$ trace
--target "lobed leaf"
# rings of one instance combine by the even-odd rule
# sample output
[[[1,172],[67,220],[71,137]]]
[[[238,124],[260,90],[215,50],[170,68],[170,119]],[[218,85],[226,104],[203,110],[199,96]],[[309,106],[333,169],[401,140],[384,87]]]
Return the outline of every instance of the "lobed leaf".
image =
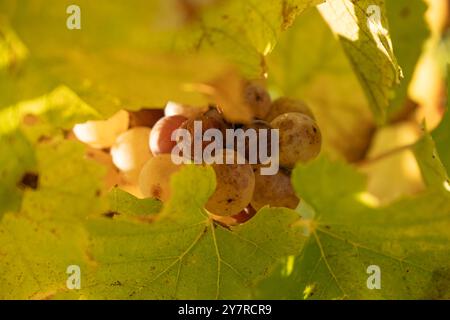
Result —
[[[399,83],[402,76],[402,72],[394,54],[392,42],[389,33],[384,0],[329,0],[318,7],[320,12],[340,41],[365,91],[376,119],[380,122],[384,121],[387,109],[394,94],[394,89]]]
[[[444,299],[450,297],[449,256],[450,252],[447,244],[450,239],[450,195],[448,190],[432,188],[417,197],[405,199],[386,207],[376,207],[370,196],[364,192],[364,177],[349,166],[322,158],[306,166],[298,166],[294,171],[292,181],[297,192],[304,200],[304,206],[301,211],[312,211],[308,219],[302,221],[309,230],[309,237],[301,253],[286,260],[268,280],[262,282],[257,292],[258,298],[301,299]],[[372,273],[368,268],[375,265],[381,269],[381,289],[371,289],[366,285]]]
[[[262,209],[255,218],[243,225],[230,229],[217,225],[206,213],[202,207],[215,188],[214,174],[211,168],[196,167],[192,165],[182,170],[172,178],[174,194],[161,213],[153,223],[134,223],[115,220],[99,219],[93,220],[88,224],[92,246],[90,250],[97,264],[90,276],[88,286],[82,291],[82,295],[89,298],[126,299],[235,299],[250,298],[251,289],[256,281],[266,276],[281,256],[298,252],[302,244],[301,229],[295,226],[299,214],[287,209]]]

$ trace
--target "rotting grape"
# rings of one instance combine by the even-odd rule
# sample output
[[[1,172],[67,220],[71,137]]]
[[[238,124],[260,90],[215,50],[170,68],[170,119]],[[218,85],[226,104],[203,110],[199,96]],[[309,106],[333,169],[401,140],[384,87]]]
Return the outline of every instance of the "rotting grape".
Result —
[[[153,127],[158,120],[163,117],[164,117],[164,110],[160,109],[140,109],[142,110],[134,111],[129,111],[129,115],[130,121],[129,126],[130,128],[137,127]]]
[[[253,113],[255,118],[264,119],[269,111],[271,104],[271,100],[270,96],[266,90],[263,86],[255,82],[247,82],[244,86],[244,90],[243,95],[245,103],[250,107]]]
[[[241,211],[241,212],[231,217],[235,220],[237,224],[241,224],[246,222],[256,215],[257,212],[251,204],[250,204],[245,208]]]
[[[270,122],[280,115],[287,113],[295,112],[304,114],[314,119],[315,119],[314,115],[310,108],[303,101],[286,97],[281,97],[272,102],[270,109],[268,113],[263,120]]]
[[[227,227],[231,226],[235,226],[246,222],[252,218],[256,213],[256,211],[250,204],[240,212],[238,214],[231,216],[221,216],[210,214],[211,217],[217,222],[222,225]]]
[[[111,149],[111,154],[113,162],[117,168],[123,172],[130,182],[137,182],[139,173],[146,161],[152,157],[152,154],[149,148],[149,142],[148,144],[151,129],[147,127],[134,127],[119,135]]]
[[[281,169],[276,175],[261,175],[257,170],[255,173],[255,188],[251,204],[257,211],[266,205],[273,207],[285,207],[294,209],[298,206],[299,200],[296,196],[288,174]]]
[[[238,154],[232,150],[222,150],[224,159],[228,156],[234,159],[233,164],[226,164],[225,162],[222,164],[215,163],[211,165],[214,170],[216,175],[216,190],[206,203],[205,208],[214,215],[223,216],[231,216],[239,213],[249,204],[252,198],[255,184],[255,179],[252,167],[248,164],[237,164],[237,160]]]
[[[190,118],[198,116],[202,114],[208,110],[208,108],[206,107],[195,107],[170,101],[166,104],[166,106],[164,110],[164,115],[167,116],[171,116],[178,115],[183,116],[187,118]]]
[[[187,119],[186,117],[178,115],[161,118],[154,126],[151,131],[149,142],[151,152],[155,155],[170,153],[175,145],[176,145],[176,141],[172,141],[171,138],[172,133],[182,125]]]
[[[101,149],[111,147],[115,141],[118,135],[127,130],[129,125],[129,116],[127,112],[123,110],[121,110],[108,119],[96,121],[88,121],[85,123],[74,125],[73,131],[77,139],[85,143],[94,148]]]
[[[139,187],[144,197],[156,198],[164,202],[170,198],[171,191],[170,188],[170,179],[172,175],[179,170],[180,170],[183,165],[177,165],[172,162],[171,154],[161,154],[151,158],[146,162],[141,171],[139,177]]]
[[[293,168],[297,162],[306,162],[317,157],[320,152],[322,139],[320,130],[314,120],[305,114],[297,113],[286,113],[275,118],[271,123],[271,127],[279,129],[279,149],[280,153],[279,158],[281,165],[288,168]]]

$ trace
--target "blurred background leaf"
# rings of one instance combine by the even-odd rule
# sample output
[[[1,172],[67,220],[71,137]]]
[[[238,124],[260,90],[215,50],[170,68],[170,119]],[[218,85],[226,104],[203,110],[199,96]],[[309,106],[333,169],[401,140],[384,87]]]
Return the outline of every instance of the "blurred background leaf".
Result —
[[[390,103],[388,110],[388,116],[391,118],[408,107],[407,102],[408,88],[413,76],[414,71],[430,34],[429,27],[426,22],[425,15],[427,7],[423,0],[386,0],[386,12],[389,24],[391,37],[394,44],[394,51],[398,62],[402,69],[403,77],[400,86],[395,88],[395,97]]]
[[[169,100],[192,104],[207,103],[202,94],[190,90],[188,84],[207,81],[216,78],[228,69],[230,61],[237,63],[243,73],[251,77],[261,77],[264,73],[264,57],[273,49],[282,30],[288,27],[292,20],[306,8],[320,2],[311,0],[267,1],[209,1],[210,5],[200,5],[193,1],[133,1],[133,5],[127,6],[115,1],[92,2],[80,0],[82,30],[67,30],[66,25],[66,9],[71,1],[9,1],[2,2],[0,8],[29,50],[31,57],[19,72],[12,74],[2,74],[0,78],[0,89],[7,94],[0,96],[0,105],[8,105],[23,99],[28,99],[47,92],[60,84],[66,84],[83,99],[106,117],[121,108],[138,109],[144,106],[161,107]]]
[[[355,161],[364,157],[371,140],[371,136],[375,128],[368,101],[357,78],[352,71],[352,67],[339,43],[333,36],[328,27],[316,10],[310,10],[294,23],[292,27],[283,34],[274,52],[268,59],[268,65],[270,70],[269,82],[275,96],[283,96],[283,95],[300,99],[308,103],[316,116],[319,126],[323,129],[323,151],[334,157]]]
[[[369,101],[373,113],[378,123],[384,123],[388,106],[394,94],[394,89],[399,84],[402,77],[402,72],[393,51],[392,41],[390,37],[385,4],[384,0],[329,0],[318,7],[323,17],[340,41],[359,79]]]

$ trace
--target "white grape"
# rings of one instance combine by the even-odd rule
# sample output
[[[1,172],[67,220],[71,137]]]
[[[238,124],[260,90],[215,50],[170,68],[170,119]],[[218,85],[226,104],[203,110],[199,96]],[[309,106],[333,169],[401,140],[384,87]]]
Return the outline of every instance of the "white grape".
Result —
[[[105,120],[93,121],[89,121],[85,123],[74,125],[73,131],[76,137],[83,142],[94,148],[102,149],[111,147],[114,143],[118,135],[126,131],[129,125],[129,116],[127,112],[122,109],[110,118]]]
[[[123,172],[130,182],[136,182],[140,171],[145,163],[152,157],[148,142],[151,130],[149,127],[134,127],[118,136],[114,144],[111,149],[112,160],[116,167]]]
[[[177,143],[176,141],[172,141],[171,138],[172,133],[182,125],[187,119],[186,117],[178,115],[161,118],[153,127],[150,135],[149,144],[151,150],[153,155],[164,154],[170,153]]]
[[[141,171],[139,177],[139,186],[143,196],[146,197],[156,198],[164,202],[168,200],[171,194],[170,181],[172,175],[179,170],[180,170],[183,165],[177,165],[172,162],[171,154],[161,154],[151,158],[146,162]]]
[[[304,163],[317,157],[320,152],[322,139],[320,130],[314,120],[305,114],[297,113],[286,113],[275,118],[271,123],[271,127],[279,129],[279,146],[280,154],[279,156],[280,164],[285,167],[290,168],[294,167],[297,162],[301,162]]]
[[[281,97],[272,102],[269,113],[265,116],[264,120],[270,122],[274,119],[280,115],[287,113],[291,113],[293,112],[305,114],[313,119],[315,119],[314,115],[310,108],[303,101],[286,97]]]
[[[259,119],[263,119],[269,111],[271,104],[271,100],[270,96],[264,87],[255,82],[247,82],[244,87],[244,92],[243,94],[245,103],[250,107],[255,117]]]
[[[211,144],[216,144],[220,141],[206,141],[202,138],[207,130],[212,129],[217,129],[221,131],[223,138],[225,135],[226,129],[226,125],[224,121],[219,120],[215,117],[211,117],[206,115],[201,115],[196,117],[189,119],[182,124],[180,128],[185,129],[188,131],[191,138],[191,159],[193,160],[199,156],[199,155],[195,155],[195,145],[197,144],[202,146],[200,155],[202,155],[204,150],[207,146]],[[199,123],[197,122],[201,122],[201,126],[202,128],[200,136],[196,136],[195,127],[195,123]],[[221,147],[225,144],[224,140],[221,141]]]
[[[187,118],[192,118],[200,115],[207,111],[209,109],[206,107],[195,107],[170,101],[166,104],[166,106],[164,110],[164,115],[167,116],[173,116],[177,115],[186,117]]]
[[[293,209],[297,207],[299,200],[296,196],[288,174],[281,170],[275,175],[261,175],[258,169],[255,173],[255,189],[251,203],[251,204],[257,211],[266,205],[274,207],[285,207]]]
[[[252,198],[255,184],[254,174],[252,168],[249,164],[237,164],[237,160],[238,154],[232,150],[226,150],[223,152],[225,160],[226,154],[230,154],[235,159],[234,164],[213,164],[212,166],[216,175],[216,189],[215,191],[206,204],[205,208],[214,215],[223,216],[231,216],[239,213],[248,206]]]

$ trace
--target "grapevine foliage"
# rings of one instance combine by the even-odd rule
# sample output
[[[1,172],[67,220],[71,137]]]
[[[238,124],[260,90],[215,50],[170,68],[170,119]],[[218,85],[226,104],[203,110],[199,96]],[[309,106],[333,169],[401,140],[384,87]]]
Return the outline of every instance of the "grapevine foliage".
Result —
[[[378,125],[394,117],[405,101],[408,85],[428,34],[423,15],[425,7],[420,0],[354,0],[212,1],[210,5],[183,12],[174,1],[133,1],[133,6],[107,1],[77,1],[83,12],[83,29],[75,31],[65,28],[66,7],[74,1],[48,1],[42,2],[5,0],[0,3],[0,298],[5,299],[228,299],[271,298],[288,299],[385,298],[450,298],[450,253],[449,132],[450,118],[447,112],[438,128],[429,134],[424,127],[421,139],[410,147],[424,182],[424,190],[379,207],[368,191],[366,177],[352,164],[363,159]],[[75,124],[112,115],[120,109],[137,110],[143,107],[161,108],[169,99],[195,105],[209,101],[200,88],[211,86],[231,117],[238,119],[247,111],[226,90],[239,74],[251,79],[266,76],[273,94],[305,99],[317,116],[323,132],[323,153],[316,161],[294,168],[291,181],[301,202],[297,210],[263,207],[253,219],[239,226],[225,227],[213,221],[203,209],[216,184],[212,168],[187,165],[170,180],[174,193],[166,204],[153,199],[138,199],[118,188],[107,190],[101,182],[107,170],[85,156],[85,145],[67,137]],[[378,265],[383,271],[383,289],[368,290],[366,282],[368,265]],[[66,268],[71,265],[79,265],[83,273],[81,290],[68,290]],[[369,25],[371,4],[380,9],[380,29]]]

